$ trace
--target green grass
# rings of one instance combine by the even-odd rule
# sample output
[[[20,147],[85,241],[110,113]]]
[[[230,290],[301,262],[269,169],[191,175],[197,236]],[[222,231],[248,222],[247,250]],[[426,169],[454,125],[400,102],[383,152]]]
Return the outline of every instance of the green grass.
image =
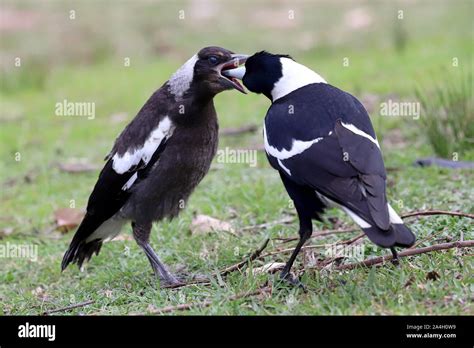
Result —
[[[162,289],[152,275],[147,259],[133,240],[113,241],[104,245],[99,256],[94,257],[82,273],[72,266],[60,274],[60,261],[74,232],[63,235],[50,229],[54,222],[53,213],[57,208],[68,207],[73,199],[78,208],[84,208],[98,172],[72,174],[59,171],[57,164],[73,158],[83,158],[100,166],[114,139],[154,90],[160,86],[187,56],[203,45],[199,38],[208,35],[211,41],[241,52],[250,52],[264,48],[290,53],[298,60],[318,71],[331,83],[360,97],[369,94],[378,98],[371,116],[381,142],[386,166],[398,170],[388,172],[388,195],[393,206],[401,213],[417,210],[440,209],[474,213],[473,171],[412,167],[414,159],[434,155],[422,123],[410,117],[384,117],[379,115],[378,103],[388,99],[415,100],[414,90],[421,83],[441,78],[455,55],[467,71],[472,57],[469,2],[458,1],[456,6],[428,6],[421,1],[406,9],[407,19],[403,33],[396,32],[388,14],[396,7],[385,1],[369,7],[375,14],[375,31],[337,32],[337,6],[349,9],[350,5],[323,3],[327,11],[320,11],[310,2],[299,2],[306,14],[300,27],[277,30],[278,35],[263,30],[243,5],[239,12],[250,23],[236,36],[220,21],[217,31],[210,26],[197,31],[194,26],[156,32],[160,39],[150,39],[149,46],[135,47],[136,41],[126,40],[134,52],[146,52],[133,58],[131,66],[125,69],[121,52],[100,55],[92,49],[92,58],[73,45],[70,52],[62,54],[58,47],[50,46],[51,52],[44,52],[55,64],[45,59],[31,65],[24,59],[23,70],[5,69],[0,92],[0,180],[1,190],[0,233],[14,229],[0,243],[38,245],[37,263],[20,258],[2,258],[0,265],[0,314],[34,314],[88,300],[95,300],[93,304],[66,312],[70,314],[112,314],[147,313],[149,309],[190,302],[213,300],[213,306],[192,309],[180,314],[451,314],[472,315],[473,271],[472,250],[449,250],[402,259],[401,267],[362,268],[349,271],[306,271],[302,278],[309,291],[277,286],[277,275],[234,272],[223,280],[213,279],[210,286],[198,285],[174,290]],[[151,243],[164,262],[176,271],[194,274],[209,274],[238,262],[261,245],[266,238],[297,237],[297,222],[246,232],[241,227],[278,220],[294,212],[277,173],[270,168],[263,153],[259,153],[256,169],[244,164],[216,163],[192,196],[187,207],[177,219],[155,224]],[[261,96],[227,92],[215,97],[221,128],[261,123],[269,103]],[[471,220],[455,217],[433,216],[407,220],[419,240],[434,236],[420,246],[449,240],[474,239],[474,227]],[[239,237],[223,232],[192,236],[189,230],[194,213],[209,215],[232,223]],[[90,101],[96,104],[96,118],[54,116],[54,105],[65,99],[72,101]],[[137,38],[135,30],[151,33],[155,19],[149,4],[138,5],[144,24],[131,23],[118,27],[127,38]],[[7,50],[17,48],[26,56],[41,51],[48,39],[40,35],[34,40],[16,42],[10,35],[2,44]],[[220,147],[243,148],[262,144],[261,131],[255,134],[220,138]],[[318,43],[311,48],[300,48],[296,39],[282,45],[280,37],[295,35],[306,31],[317,32]],[[337,210],[329,210],[325,223],[315,223],[315,229],[332,229],[334,225],[352,227],[353,223]],[[275,287],[271,296],[227,301],[230,296],[258,288],[268,283]],[[181,37],[180,46],[168,49],[171,53],[148,57],[157,41],[168,44]],[[294,269],[302,269],[304,258],[325,258],[324,248],[298,257]],[[314,240],[315,244],[332,243],[355,236],[347,233]],[[386,254],[363,239],[366,258]],[[253,263],[254,268],[273,261],[286,262],[287,254],[273,256]],[[117,34],[90,35],[92,40],[110,38],[106,44],[114,46]],[[222,21],[237,22],[235,8],[228,10]],[[474,149],[467,149],[460,160],[474,160]],[[172,28],[172,20],[166,12],[162,26]],[[65,5],[50,5],[47,10],[54,14]],[[113,114],[128,113],[127,120],[114,120]],[[441,277],[428,281],[427,273],[435,270]],[[178,10],[181,6],[166,2],[168,11]],[[272,239],[267,252],[281,245]],[[350,57],[350,66],[342,67],[343,57]],[[131,229],[128,225],[122,233],[131,236]],[[28,42],[40,46],[28,51]],[[94,16],[82,17],[95,24]],[[117,16],[125,21],[131,16]]]
[[[443,79],[442,85],[438,85],[432,95],[417,90],[418,99],[421,101],[426,117],[422,118],[423,124],[426,129],[427,136],[436,154],[445,158],[456,158],[473,148],[474,144],[474,97],[472,87],[473,86],[472,75],[469,74],[455,80],[448,78]]]

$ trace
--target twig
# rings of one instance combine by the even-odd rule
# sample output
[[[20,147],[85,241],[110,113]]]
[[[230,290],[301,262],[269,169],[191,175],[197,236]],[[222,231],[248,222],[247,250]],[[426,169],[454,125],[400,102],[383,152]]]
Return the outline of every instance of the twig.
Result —
[[[254,260],[259,257],[262,252],[267,246],[269,242],[270,238],[267,238],[259,249],[256,250],[247,258],[238,263],[228,267],[214,274],[214,276],[220,275],[221,276],[225,276],[234,271],[239,269],[248,263]],[[203,285],[208,285],[211,283],[210,280],[204,279],[200,279],[198,280],[192,281],[185,283],[181,283],[170,285],[165,286],[162,288],[168,288],[175,289],[198,284]]]
[[[245,133],[253,133],[257,131],[259,126],[255,125],[247,125],[237,128],[228,128],[224,129],[219,132],[221,136],[230,136],[239,135]]]
[[[236,264],[230,266],[222,270],[217,274],[224,276],[234,271],[238,270],[251,261],[278,254],[292,252],[295,248],[280,249],[261,255],[262,251],[267,247],[270,239],[266,239],[263,245],[258,249],[249,257]],[[402,215],[402,218],[406,218],[416,216],[443,215],[459,216],[463,217],[474,218],[474,214],[437,210],[430,210],[428,211],[418,211],[412,212]],[[270,227],[279,224],[294,222],[294,217],[287,217],[279,220],[252,226],[243,227],[241,230],[251,230]],[[359,229],[353,228],[327,230],[313,233],[310,238],[316,238],[329,235],[343,233],[355,232]],[[423,241],[419,241],[415,246],[400,253],[399,256],[407,256],[432,251],[432,250],[424,251],[426,248],[413,249]],[[186,283],[184,283],[168,286],[164,288],[179,288],[196,284],[207,285],[211,284],[209,280],[197,280]],[[391,259],[391,255],[367,260],[362,262],[369,262],[365,265],[371,265],[383,262]],[[332,245],[351,244],[363,237],[365,234],[360,234],[351,239],[335,243]],[[290,238],[274,238],[274,240],[279,240],[283,243],[287,243],[299,239],[296,237]],[[302,249],[311,249],[325,247],[329,245],[326,244],[322,245],[311,245],[303,247]],[[364,265],[364,263],[355,263],[341,266],[339,267],[351,267],[355,268],[359,265]],[[453,243],[438,244],[441,245],[452,245]],[[336,260],[335,259],[327,263],[329,264]],[[342,269],[352,269],[350,268],[339,268]],[[456,243],[465,243],[463,242],[453,242]],[[443,248],[433,250],[442,250]]]
[[[211,283],[210,280],[206,279],[197,279],[199,280],[194,280],[184,283],[179,283],[170,285],[166,285],[162,286],[162,288],[166,288],[173,289],[185,287],[198,284],[203,285],[208,285]]]
[[[440,229],[442,230],[437,231],[418,241],[411,247],[408,249],[414,249],[418,247],[421,244],[427,241],[428,241],[438,235],[445,231],[445,229]]]
[[[87,301],[60,308],[47,311],[43,312],[42,315],[48,315],[54,313],[65,311],[77,308],[82,307],[95,303],[95,300],[89,300]]]
[[[161,308],[148,312],[150,314],[156,314],[171,313],[169,312],[188,310],[194,307],[204,308],[212,305],[213,301],[207,300],[202,302],[181,304],[174,306],[169,306]],[[234,301],[239,299],[246,298],[263,294],[267,293],[271,291],[271,287],[267,287],[256,290],[258,291],[240,293],[229,297],[225,301]]]
[[[336,245],[342,245],[347,244],[347,245],[351,244],[365,236],[365,234],[363,233],[351,239],[338,242],[330,244],[316,244],[304,246],[300,249],[303,250],[313,249],[320,248],[325,248],[330,247]],[[293,252],[295,248],[289,248],[285,249],[278,249],[274,251],[261,255],[257,258],[261,259],[264,258],[268,256]]]
[[[365,237],[365,233],[362,233],[357,236],[349,240],[343,241],[338,244],[345,244],[349,245],[352,244],[358,240],[364,237]]]
[[[420,216],[441,215],[446,215],[455,216],[466,217],[472,219],[474,219],[474,214],[465,213],[459,212],[448,211],[438,210],[430,210],[426,211],[417,211],[404,214],[400,217],[405,218],[416,216]]]
[[[267,238],[264,242],[262,246],[260,248],[253,252],[251,256],[247,258],[236,264],[226,268],[224,270],[220,271],[220,275],[223,276],[227,275],[229,273],[239,269],[243,266],[259,257],[262,252],[267,246],[269,242],[270,238]]]
[[[457,248],[474,247],[474,240],[469,240],[467,241],[457,241],[455,242],[438,244],[427,247],[420,248],[414,249],[408,249],[403,251],[398,254],[399,257],[404,257],[409,256],[436,251],[449,249],[453,248]],[[393,255],[385,255],[387,256],[378,257],[365,260],[361,262],[348,264],[339,266],[334,269],[338,270],[348,270],[364,266],[370,266],[374,265],[379,264],[392,259]]]
[[[469,218],[474,219],[474,214],[465,213],[459,212],[448,211],[438,210],[430,210],[426,211],[417,211],[406,213],[400,217],[405,218],[417,216],[445,215],[465,217]],[[354,228],[348,228],[346,229],[340,229],[330,230],[318,232],[314,232],[310,238],[315,238],[332,234],[353,232],[358,230]],[[290,238],[275,238],[275,240],[279,240],[283,243],[292,242],[290,241],[298,240],[298,237],[292,237]],[[275,224],[279,223],[276,220]]]

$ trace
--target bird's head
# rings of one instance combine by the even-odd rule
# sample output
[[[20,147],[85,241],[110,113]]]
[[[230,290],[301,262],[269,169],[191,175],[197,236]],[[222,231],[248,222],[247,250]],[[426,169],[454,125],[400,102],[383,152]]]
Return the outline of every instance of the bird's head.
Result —
[[[169,86],[171,93],[177,97],[181,97],[191,90],[194,95],[198,95],[207,97],[211,97],[225,90],[236,89],[242,93],[246,93],[244,89],[237,79],[233,77],[224,76],[222,72],[229,69],[233,69],[238,67],[245,62],[248,56],[240,54],[236,54],[226,49],[218,47],[207,47],[202,49],[195,55],[188,60],[169,80]]]
[[[244,66],[229,70],[224,71],[225,75],[231,78],[241,79],[245,87],[253,93],[263,94],[273,101],[291,92],[296,89],[311,83],[327,82],[322,77],[310,69],[294,61],[291,56],[283,54],[273,54],[262,50],[247,58]]]

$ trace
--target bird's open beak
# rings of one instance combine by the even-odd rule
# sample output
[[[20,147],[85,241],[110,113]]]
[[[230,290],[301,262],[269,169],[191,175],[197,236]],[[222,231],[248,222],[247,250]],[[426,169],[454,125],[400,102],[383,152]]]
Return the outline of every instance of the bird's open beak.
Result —
[[[245,94],[247,93],[244,88],[237,79],[240,79],[229,72],[243,68],[245,73],[245,69],[244,67],[239,68],[240,65],[244,64],[249,56],[240,54],[232,54],[230,60],[218,66],[219,72],[224,79],[230,82],[232,87]],[[241,78],[242,80],[243,73]]]

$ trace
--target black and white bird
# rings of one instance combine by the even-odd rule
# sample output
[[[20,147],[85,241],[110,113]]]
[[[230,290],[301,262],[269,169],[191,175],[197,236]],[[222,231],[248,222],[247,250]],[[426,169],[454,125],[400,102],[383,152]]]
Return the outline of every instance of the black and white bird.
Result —
[[[246,57],[218,47],[206,47],[201,50],[176,71],[167,82],[152,95],[138,113],[117,138],[89,198],[87,212],[62,260],[62,271],[72,262],[81,267],[84,261],[89,260],[94,253],[98,254],[103,242],[117,236],[125,223],[131,221],[135,240],[144,251],[156,275],[165,283],[172,285],[179,282],[176,278],[159,259],[149,243],[152,222],[177,216],[192,192],[207,173],[217,148],[218,138],[218,123],[213,101],[214,96],[223,91],[233,88],[245,93],[244,89],[236,79],[223,76],[222,71],[235,67],[244,62]]]
[[[395,247],[411,247],[415,241],[415,235],[404,225],[402,220],[389,203],[386,194],[386,173],[381,151],[367,111],[354,96],[327,83],[319,74],[293,60],[290,56],[273,54],[263,51],[248,58],[244,66],[224,72],[227,76],[242,79],[245,87],[252,92],[264,94],[272,103],[266,115],[263,128],[265,149],[270,165],[279,172],[284,185],[296,208],[300,225],[299,232],[300,240],[283,271],[281,277],[297,283],[290,275],[290,269],[300,249],[312,233],[312,219],[320,219],[325,207],[338,206],[362,229],[371,241],[381,247],[390,248],[395,260],[397,256]]]

